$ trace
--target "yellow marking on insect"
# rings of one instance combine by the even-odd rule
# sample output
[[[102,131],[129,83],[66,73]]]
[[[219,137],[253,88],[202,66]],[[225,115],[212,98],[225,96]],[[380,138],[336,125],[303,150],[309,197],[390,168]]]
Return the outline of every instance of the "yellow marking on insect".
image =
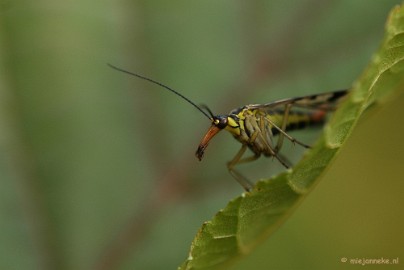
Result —
[[[226,130],[235,135],[240,135],[240,122],[238,123],[237,124],[236,120],[231,117],[227,117],[228,123],[226,127],[225,128]]]

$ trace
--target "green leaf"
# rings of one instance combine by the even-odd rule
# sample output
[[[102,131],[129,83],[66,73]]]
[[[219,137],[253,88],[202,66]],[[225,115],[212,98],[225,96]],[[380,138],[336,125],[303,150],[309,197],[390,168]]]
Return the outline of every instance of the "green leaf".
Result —
[[[359,120],[367,109],[387,102],[392,97],[392,93],[402,88],[404,81],[404,8],[397,6],[391,11],[386,27],[386,33],[380,48],[363,74],[354,84],[351,94],[335,113],[327,125],[324,133],[313,148],[292,170],[271,179],[259,181],[252,191],[232,200],[225,208],[217,213],[212,220],[205,223],[196,236],[192,244],[188,259],[182,265],[179,269],[212,269],[223,268],[243,256],[251,252],[257,244],[267,239],[286,219],[298,205],[305,196],[319,180],[321,176],[331,163]]]

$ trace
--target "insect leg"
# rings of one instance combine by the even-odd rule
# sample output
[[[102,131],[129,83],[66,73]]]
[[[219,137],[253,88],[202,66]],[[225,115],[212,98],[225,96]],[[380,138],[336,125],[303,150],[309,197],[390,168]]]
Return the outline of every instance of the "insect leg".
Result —
[[[310,146],[299,141],[293,137],[288,134],[274,123],[274,122],[267,118],[264,118],[276,129],[281,133],[278,135],[282,135],[281,134],[288,139],[293,143],[296,143],[306,148],[311,148]]]
[[[292,167],[292,162],[290,162],[290,160],[285,157],[285,156],[278,152],[279,153],[276,153],[278,161],[287,169],[291,167]]]
[[[273,136],[270,129],[267,130],[265,126],[265,116],[261,114],[260,119],[260,127],[261,133],[258,135],[261,135],[264,142],[269,150],[269,154],[277,159],[284,167],[288,169],[290,166],[291,168],[291,163],[283,156],[279,154],[279,152],[278,145],[274,150],[271,145]]]
[[[260,155],[252,155],[254,156],[247,157],[239,160],[236,164],[239,164],[246,163],[254,161],[260,157]]]
[[[282,125],[281,127],[282,131],[285,131],[288,121],[290,108],[291,108],[291,104],[286,104],[285,107],[284,115],[282,121]],[[280,132],[279,135],[276,147],[275,148],[275,152],[279,152],[282,147],[284,138],[285,137],[284,133]]]
[[[227,163],[227,167],[230,173],[239,183],[246,191],[250,191],[252,189],[253,185],[249,180],[240,173],[234,169],[235,165],[239,163],[249,162],[254,160],[258,158],[259,156],[260,155],[256,155],[248,158],[241,159],[247,148],[247,145],[243,145],[241,148],[232,160]]]

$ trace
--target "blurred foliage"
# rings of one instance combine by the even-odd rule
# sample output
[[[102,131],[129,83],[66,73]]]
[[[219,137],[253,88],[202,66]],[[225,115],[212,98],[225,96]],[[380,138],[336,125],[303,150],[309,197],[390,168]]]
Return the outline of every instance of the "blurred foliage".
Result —
[[[201,163],[193,156],[197,145],[209,123],[194,109],[171,94],[139,80],[117,73],[106,66],[107,62],[150,76],[179,90],[197,103],[207,103],[215,113],[225,113],[238,106],[348,87],[359,76],[380,42],[388,11],[400,1],[324,1],[314,0],[292,1],[123,1],[50,1],[4,0],[0,5],[0,269],[174,269],[186,258],[190,243],[201,224],[242,191],[226,170],[225,164],[240,147],[227,133],[214,139]],[[402,175],[403,131],[399,116],[404,114],[404,100],[401,94],[387,107],[373,110],[354,132],[329,172],[296,212],[273,237],[248,258],[234,267],[238,269],[294,269],[341,269],[340,257],[372,257],[396,258],[404,254],[403,220],[399,206],[404,203]],[[280,170],[267,158],[245,167],[246,174],[262,178]],[[300,153],[291,147],[292,160],[298,160]]]

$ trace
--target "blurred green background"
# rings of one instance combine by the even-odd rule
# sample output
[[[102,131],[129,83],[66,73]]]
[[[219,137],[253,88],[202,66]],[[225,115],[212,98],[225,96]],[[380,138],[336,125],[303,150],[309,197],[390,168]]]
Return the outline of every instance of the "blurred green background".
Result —
[[[325,1],[315,0],[287,1],[95,1],[3,0],[0,4],[0,269],[175,269],[187,256],[192,239],[203,222],[209,219],[232,198],[243,191],[227,172],[225,164],[239,149],[239,144],[228,134],[221,134],[213,140],[201,163],[194,156],[194,151],[209,125],[207,119],[192,107],[170,93],[153,85],[110,69],[108,63],[152,77],[177,89],[197,103],[208,104],[214,113],[222,114],[247,103],[264,103],[277,99],[347,88],[359,76],[380,44],[389,10],[401,2],[388,0]],[[341,258],[404,258],[403,176],[404,130],[401,117],[404,113],[404,95],[399,93],[394,100],[371,111],[359,124],[331,168],[319,184],[284,225],[251,255],[235,264],[233,269],[346,269],[356,267],[340,262]],[[266,178],[281,169],[269,158],[241,168],[249,175]],[[298,161],[301,150],[287,146],[287,155]],[[298,133],[309,141],[313,134]]]

